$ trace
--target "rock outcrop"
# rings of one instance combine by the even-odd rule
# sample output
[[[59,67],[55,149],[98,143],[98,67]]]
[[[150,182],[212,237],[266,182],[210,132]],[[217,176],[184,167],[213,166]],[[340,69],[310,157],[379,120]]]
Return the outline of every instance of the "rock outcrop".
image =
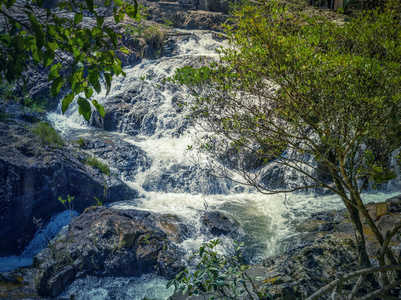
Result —
[[[179,260],[180,255],[179,250],[174,246],[179,228],[177,219],[144,211],[130,210],[121,211],[100,207],[88,207],[82,215],[72,219],[67,229],[61,232],[50,246],[35,256],[34,261],[34,266],[37,270],[36,277],[37,289],[40,296],[56,296],[72,281],[90,274],[98,276],[138,276],[144,273],[152,272],[171,279],[183,267],[183,263]]]
[[[33,222],[33,218],[40,219],[45,222],[55,213],[65,209],[57,198],[61,196],[64,199],[68,195],[74,196],[73,209],[81,213],[86,207],[94,204],[96,196],[104,202],[135,198],[137,194],[119,179],[111,176],[105,176],[98,170],[82,163],[84,155],[67,147],[58,148],[43,144],[29,129],[30,124],[11,119],[8,123],[0,122],[0,241],[0,256],[5,256],[16,254],[24,248],[30,240],[37,229]]]
[[[202,222],[210,232],[212,234],[216,236],[225,235],[229,234],[233,236],[238,235],[239,227],[240,229],[240,224],[234,220],[229,218],[220,212],[218,211],[212,211],[208,212],[205,212],[201,219]]]
[[[252,276],[256,275],[264,278],[264,285],[268,288],[274,299],[303,299],[310,295],[331,281],[335,279],[336,272],[350,272],[358,269],[358,259],[353,241],[348,239],[342,240],[331,237],[326,237],[317,239],[311,243],[290,251],[290,252],[267,259],[260,264],[252,266],[248,273]]]
[[[124,178],[126,180],[134,181],[135,175],[148,169],[151,165],[151,160],[141,148],[122,140],[115,139],[105,140],[96,139],[85,141],[85,144],[81,148],[86,154],[106,160],[108,162],[108,166],[116,170],[120,177]]]

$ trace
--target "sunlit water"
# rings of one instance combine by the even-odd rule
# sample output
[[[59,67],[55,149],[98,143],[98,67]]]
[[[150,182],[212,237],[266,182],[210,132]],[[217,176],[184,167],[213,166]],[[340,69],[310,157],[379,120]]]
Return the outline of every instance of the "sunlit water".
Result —
[[[112,203],[111,207],[121,209],[138,209],[177,215],[189,226],[191,235],[179,245],[189,255],[205,242],[214,237],[202,230],[200,216],[206,211],[219,211],[240,223],[240,234],[236,238],[245,242],[245,256],[250,263],[255,263],[267,257],[284,251],[290,246],[297,242],[297,234],[293,226],[295,220],[304,220],[314,212],[343,208],[341,201],[335,196],[320,196],[309,194],[292,194],[264,195],[249,187],[241,187],[227,180],[213,178],[204,170],[203,157],[199,157],[199,165],[195,165],[186,158],[185,151],[195,137],[195,129],[190,126],[183,112],[178,109],[176,101],[186,101],[185,94],[177,89],[159,86],[164,78],[173,75],[176,68],[191,63],[203,63],[199,56],[211,58],[217,57],[215,49],[224,44],[211,33],[193,30],[192,35],[183,37],[177,42],[172,57],[166,57],[156,60],[147,60],[133,67],[125,68],[127,76],[114,79],[111,91],[107,98],[104,91],[95,98],[107,107],[107,102],[121,99],[121,105],[129,105],[130,111],[118,120],[117,132],[106,132],[102,129],[90,127],[78,113],[77,109],[73,104],[64,116],[59,111],[48,115],[49,119],[65,138],[72,139],[82,137],[86,139],[120,139],[136,146],[143,150],[151,162],[149,167],[136,173],[135,177],[125,177],[112,169],[124,181],[139,193],[139,197],[128,201]],[[146,275],[140,278],[108,278],[100,279],[92,277],[75,281],[65,292],[66,296],[74,294],[76,299],[167,299],[171,292],[165,290],[166,279],[155,276]],[[390,198],[391,194],[377,193],[364,195],[365,202],[380,201]],[[142,121],[139,128],[132,126],[132,116],[141,112]],[[222,251],[228,251],[232,242],[231,237],[222,237],[223,245]]]

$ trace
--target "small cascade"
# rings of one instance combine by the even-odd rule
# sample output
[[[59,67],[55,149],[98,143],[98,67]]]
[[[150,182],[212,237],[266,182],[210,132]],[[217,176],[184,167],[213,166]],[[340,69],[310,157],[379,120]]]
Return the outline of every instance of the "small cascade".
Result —
[[[70,295],[74,295],[76,299],[94,299],[98,300],[121,299],[139,300],[150,299],[166,300],[174,293],[174,288],[166,289],[167,280],[161,277],[150,274],[146,274],[139,278],[115,277],[97,278],[99,277],[89,276],[84,279],[78,279],[68,287],[61,296],[61,297],[65,296],[69,298]]]

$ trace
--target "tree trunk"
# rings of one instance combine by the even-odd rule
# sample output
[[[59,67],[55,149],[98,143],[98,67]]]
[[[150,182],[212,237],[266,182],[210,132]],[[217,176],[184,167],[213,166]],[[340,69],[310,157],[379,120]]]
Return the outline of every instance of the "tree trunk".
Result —
[[[358,259],[360,267],[365,268],[370,268],[371,264],[368,255],[367,256],[366,245],[365,240],[363,232],[363,225],[362,225],[358,209],[351,205],[346,201],[343,201],[348,211],[349,215],[350,218],[353,224],[355,231],[356,242],[357,248]]]

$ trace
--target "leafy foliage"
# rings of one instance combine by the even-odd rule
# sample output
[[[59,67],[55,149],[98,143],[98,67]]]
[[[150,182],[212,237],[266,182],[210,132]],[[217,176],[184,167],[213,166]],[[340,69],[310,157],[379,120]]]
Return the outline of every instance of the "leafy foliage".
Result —
[[[90,157],[88,157],[85,161],[85,163],[100,170],[103,174],[108,175],[110,174],[110,170],[108,166],[107,165],[103,163],[94,156]]]
[[[84,138],[80,137],[75,141],[78,146],[82,148],[84,148],[86,144],[86,140]]]
[[[161,52],[162,46],[163,48],[163,43],[166,37],[168,30],[172,28],[172,21],[166,20],[164,24],[160,24],[148,25],[144,22],[140,22],[134,27],[132,24],[124,25],[125,33],[131,36],[134,40],[138,40],[139,38],[143,38],[146,42],[147,45],[150,45]],[[147,8],[140,5],[139,9],[141,16],[145,17],[148,15]]]
[[[220,255],[216,252],[216,248],[221,242],[217,239],[204,244],[196,253],[191,256],[190,261],[196,259],[200,260],[198,261],[194,271],[192,267],[186,269],[178,274],[175,279],[168,281],[167,288],[174,286],[176,292],[181,290],[183,294],[188,293],[188,296],[197,296],[201,295],[206,296],[210,296],[209,299],[238,299],[239,296],[247,294],[252,300],[254,295],[261,299],[269,296],[269,293],[259,291],[254,282],[255,278],[253,278],[246,273],[250,266],[241,263],[242,259],[239,251],[243,243],[240,244],[236,243],[236,255],[228,257]]]
[[[209,132],[215,132],[204,137],[198,148],[213,157],[210,168],[218,176],[230,177],[229,169],[238,173],[244,178],[244,183],[257,187],[261,192],[272,193],[291,191],[308,188],[324,188],[338,195],[343,201],[355,226],[360,266],[371,267],[366,251],[361,214],[383,250],[378,258],[380,264],[385,265],[384,255],[392,264],[396,264],[396,259],[385,243],[385,239],[364,206],[361,194],[371,181],[376,185],[393,179],[395,175],[390,156],[401,147],[401,26],[399,10],[389,2],[383,9],[363,13],[341,26],[319,17],[310,17],[276,1],[269,1],[260,6],[246,5],[237,8],[234,12],[235,27],[226,26],[230,46],[220,50],[220,63],[200,68],[185,67],[179,70],[172,80],[190,87],[194,100],[189,104],[193,112],[191,117]],[[264,175],[262,166],[273,161],[296,171],[308,179],[289,189],[272,186],[262,180]]]
[[[42,143],[51,146],[56,146],[56,147],[65,145],[64,144],[64,142],[60,135],[57,132],[49,123],[45,122],[41,122],[36,124],[29,130],[33,133],[40,139]]]
[[[60,3],[57,10],[44,9],[44,0],[35,0],[25,3],[14,0],[0,0],[0,17],[5,27],[5,33],[0,34],[0,82],[7,81],[11,83],[21,78],[25,81],[27,80],[28,68],[27,60],[32,59],[35,65],[40,64],[50,69],[48,80],[52,81],[51,90],[52,96],[57,96],[64,85],[71,88],[71,92],[64,97],[62,103],[63,114],[78,93],[84,92],[86,98],[78,97],[79,112],[89,121],[91,113],[91,106],[88,100],[93,95],[94,89],[98,94],[102,88],[100,83],[103,79],[108,93],[109,92],[113,75],[125,75],[121,67],[121,61],[115,57],[115,53],[113,49],[117,49],[119,35],[103,22],[108,14],[100,14],[95,8],[93,0],[78,1],[72,0]],[[122,21],[126,15],[132,18],[139,19],[137,0],[133,0],[133,4],[120,0],[112,1],[106,0],[104,12],[111,11],[116,23]],[[84,27],[88,15],[93,16],[96,21],[92,28]],[[91,100],[92,105],[104,116],[104,108],[95,100]],[[70,74],[65,74],[65,65],[69,66]]]
[[[60,196],[58,199],[62,205],[63,205],[66,210],[68,210],[72,211],[74,208],[73,202],[74,202],[75,197],[73,196],[67,195],[67,199],[64,199]]]

